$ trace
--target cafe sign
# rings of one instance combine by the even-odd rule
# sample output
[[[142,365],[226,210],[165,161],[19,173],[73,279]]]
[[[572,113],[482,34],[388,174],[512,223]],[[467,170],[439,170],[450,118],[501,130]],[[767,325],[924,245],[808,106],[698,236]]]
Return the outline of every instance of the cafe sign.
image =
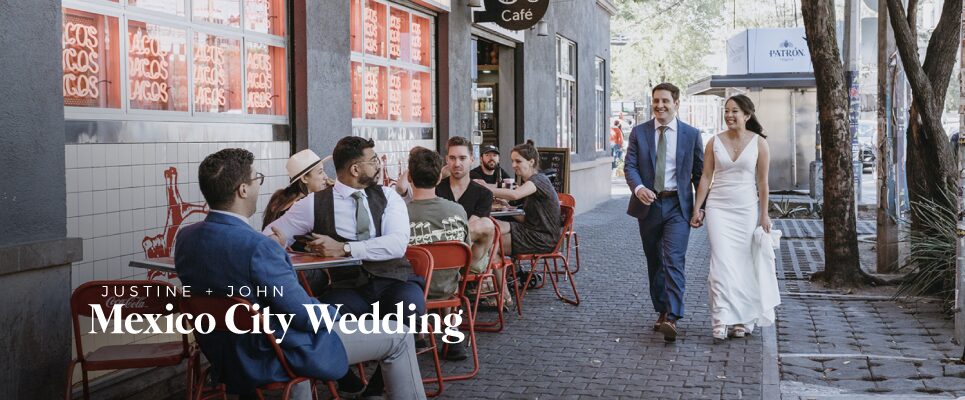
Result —
[[[474,18],[476,23],[487,22],[492,22],[504,28],[511,30],[522,30],[527,29],[533,26],[542,19],[546,12],[549,4],[549,0],[484,0],[485,11],[478,11],[474,13]]]

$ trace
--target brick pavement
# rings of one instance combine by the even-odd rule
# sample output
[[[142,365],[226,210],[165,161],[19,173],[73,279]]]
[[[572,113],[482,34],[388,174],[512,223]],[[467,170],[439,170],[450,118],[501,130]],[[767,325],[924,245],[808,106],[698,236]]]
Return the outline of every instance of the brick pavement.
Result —
[[[902,399],[928,395],[945,397],[965,395],[965,367],[947,361],[961,356],[961,347],[952,343],[953,322],[942,314],[937,300],[923,299],[894,301],[887,296],[867,296],[851,295],[810,283],[807,279],[811,273],[822,268],[824,257],[821,240],[821,225],[813,221],[785,221],[776,224],[786,229],[789,234],[783,241],[778,274],[782,291],[782,306],[778,309],[777,342],[780,363],[782,399],[849,398],[866,395]]]
[[[651,330],[654,313],[649,299],[643,254],[635,220],[625,214],[626,199],[610,200],[597,208],[576,217],[576,231],[580,234],[583,268],[575,277],[583,301],[577,308],[558,301],[549,286],[528,293],[524,303],[524,319],[509,315],[508,325],[502,333],[479,333],[478,338],[482,368],[475,379],[447,384],[442,399],[761,399],[761,337],[755,336],[714,346],[710,334],[706,281],[709,252],[705,230],[694,230],[691,236],[687,264],[686,317],[678,324],[683,336],[674,344],[665,344],[661,336]],[[454,366],[469,368],[469,360],[462,362],[444,362],[448,370]],[[430,371],[430,363],[422,362],[422,371]]]

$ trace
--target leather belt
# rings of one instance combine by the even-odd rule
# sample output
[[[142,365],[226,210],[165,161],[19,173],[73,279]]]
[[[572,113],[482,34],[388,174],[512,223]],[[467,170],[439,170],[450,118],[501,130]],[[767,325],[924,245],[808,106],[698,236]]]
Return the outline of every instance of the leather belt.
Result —
[[[674,191],[664,191],[657,194],[658,197],[661,198],[676,197],[678,193],[675,189]]]

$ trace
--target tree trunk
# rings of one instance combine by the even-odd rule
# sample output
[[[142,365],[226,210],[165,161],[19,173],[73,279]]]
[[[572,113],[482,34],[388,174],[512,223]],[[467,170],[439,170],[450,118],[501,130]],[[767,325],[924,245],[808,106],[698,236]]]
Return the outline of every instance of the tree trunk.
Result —
[[[831,287],[861,286],[865,280],[860,268],[857,243],[853,162],[848,122],[848,92],[844,80],[844,71],[835,37],[834,3],[830,0],[802,1],[802,13],[817,86],[818,115],[821,139],[821,153],[824,166],[824,203],[823,207],[825,264],[824,270],[814,275],[812,279],[825,281]]]
[[[888,12],[894,29],[896,45],[913,94],[913,99],[907,132],[907,166],[909,198],[913,210],[911,231],[921,234],[916,237],[933,237],[929,232],[930,228],[924,224],[914,211],[924,203],[931,203],[954,211],[958,207],[947,193],[954,193],[957,183],[951,150],[941,122],[945,96],[958,49],[961,24],[962,0],[946,0],[943,6],[941,16],[927,47],[924,64],[919,62],[917,40],[913,26],[908,23],[915,10],[910,8],[907,18],[900,0],[888,0]],[[952,218],[946,222],[951,225],[956,224]],[[910,6],[914,6],[916,2],[911,2]]]

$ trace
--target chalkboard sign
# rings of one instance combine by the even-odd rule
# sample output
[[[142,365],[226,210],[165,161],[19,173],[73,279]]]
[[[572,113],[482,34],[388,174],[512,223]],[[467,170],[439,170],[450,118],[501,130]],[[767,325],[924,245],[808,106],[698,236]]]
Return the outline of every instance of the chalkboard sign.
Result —
[[[540,163],[540,170],[549,178],[555,189],[559,193],[569,193],[570,158],[569,160],[570,151],[568,148],[542,147],[537,149],[539,153]]]

